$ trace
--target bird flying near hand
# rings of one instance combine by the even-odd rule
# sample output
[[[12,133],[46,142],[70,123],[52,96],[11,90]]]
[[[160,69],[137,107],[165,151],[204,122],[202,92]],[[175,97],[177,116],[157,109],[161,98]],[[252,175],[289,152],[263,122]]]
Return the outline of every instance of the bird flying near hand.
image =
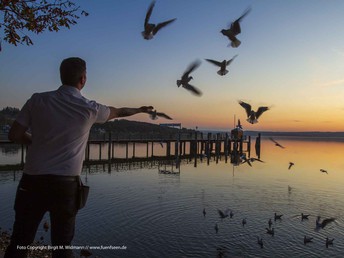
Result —
[[[166,119],[172,120],[172,118],[164,113],[160,112],[158,112],[155,110],[153,111],[148,112],[148,115],[149,113],[151,119],[154,120],[158,119],[158,117],[162,117]]]

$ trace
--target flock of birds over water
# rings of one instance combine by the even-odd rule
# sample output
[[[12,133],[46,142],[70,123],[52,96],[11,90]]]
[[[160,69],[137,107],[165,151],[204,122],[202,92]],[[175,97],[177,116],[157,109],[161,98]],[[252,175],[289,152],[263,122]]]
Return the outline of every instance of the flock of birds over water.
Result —
[[[283,214],[278,214],[275,212],[273,216],[273,219],[271,218],[268,219],[265,229],[265,233],[271,237],[274,237],[275,231],[274,224],[278,223],[278,221],[282,221],[283,217]],[[325,228],[329,224],[335,221],[335,218],[326,218],[322,220],[320,216],[317,216],[315,223],[315,230],[318,231]],[[223,211],[217,208],[218,215],[221,220],[228,219],[233,219],[234,215],[233,211],[227,208],[227,209]],[[333,245],[334,238],[325,237],[324,242],[326,249]],[[304,235],[303,242],[305,245],[309,243],[313,242],[314,237],[309,235]],[[301,221],[308,221],[311,215],[307,214],[301,213],[300,217]],[[257,236],[257,243],[262,249],[264,246],[264,242],[262,237]],[[247,218],[243,218],[241,221],[243,228],[248,223]],[[214,227],[216,234],[218,233],[220,229],[217,222]],[[205,218],[207,213],[205,207],[202,213]]]
[[[229,42],[228,47],[238,48],[241,44],[241,42],[237,37],[241,32],[241,28],[240,24],[242,20],[252,10],[249,6],[240,17],[233,21],[229,27],[220,31],[222,35],[228,38]],[[150,19],[155,5],[155,0],[150,5],[147,11],[144,23],[144,31],[142,31],[142,35],[145,40],[150,40],[164,27],[174,22],[176,18],[171,19],[157,24],[150,23]],[[195,95],[200,96],[202,95],[202,91],[189,83],[194,78],[190,75],[201,65],[201,60],[196,60],[189,65],[182,75],[181,78],[176,81],[177,86],[181,87]],[[247,117],[246,121],[252,124],[258,123],[258,118],[265,112],[270,109],[268,106],[262,106],[254,110],[250,104],[240,100],[238,103],[244,108]],[[228,73],[228,67],[238,55],[234,55],[231,59],[227,60],[219,61],[211,59],[204,59],[208,62],[218,67],[217,75],[224,76]],[[282,220],[283,214],[274,213],[274,223],[271,218],[267,220],[266,234],[267,234],[273,237],[275,233],[273,225],[277,221]],[[322,229],[335,220],[335,218],[326,218],[322,220],[320,216],[317,216],[315,223],[316,230]],[[234,215],[233,211],[229,209],[223,211],[219,209],[217,211],[220,219],[222,220],[227,218],[232,219]],[[163,117],[167,119],[173,119],[164,113],[158,112],[155,110],[150,113],[151,119],[156,119],[159,117]],[[247,158],[243,155],[243,163],[247,163],[250,167],[252,162],[257,160],[263,162],[262,160],[255,158]],[[324,241],[327,248],[333,244],[334,239],[327,237]],[[304,244],[307,244],[313,241],[313,237],[305,235],[303,239]],[[264,242],[262,237],[257,236],[257,243],[262,249],[264,246]],[[272,138],[268,138],[278,147],[283,149],[286,148]],[[310,215],[301,213],[301,221],[307,220]],[[217,234],[220,229],[218,223],[215,223],[214,228]],[[248,223],[245,217],[241,221],[243,228]],[[288,170],[289,170],[295,165],[294,162],[289,162]],[[203,211],[203,215],[205,218],[207,212],[204,207]],[[320,172],[325,173],[329,173],[324,169],[320,169]],[[291,192],[291,187],[288,185],[288,191]]]
[[[149,40],[153,39],[160,30],[170,24],[174,22],[176,18],[171,19],[166,21],[155,24],[149,22],[155,5],[155,0],[150,5],[147,11],[145,18],[144,25],[144,29],[141,33],[145,40]],[[249,6],[240,17],[233,21],[229,27],[220,31],[230,42],[228,46],[235,48],[239,47],[241,45],[241,41],[237,37],[241,32],[241,28],[240,23],[245,16],[252,10]],[[189,65],[182,75],[181,78],[176,81],[177,86],[185,89],[189,91],[193,94],[197,96],[202,96],[202,91],[189,83],[194,78],[190,75],[200,66],[201,62],[200,60],[196,60]],[[252,124],[258,123],[258,119],[265,111],[269,110],[269,107],[259,107],[256,112],[252,109],[251,105],[242,101],[239,101],[239,104],[245,109],[247,117],[247,121]],[[208,62],[220,68],[216,73],[221,76],[225,76],[228,72],[227,68],[233,61],[237,56],[236,54],[235,56],[228,60],[219,61],[211,59],[204,59]],[[150,113],[151,119],[157,119],[159,116],[172,120],[172,118],[164,113],[154,111]]]

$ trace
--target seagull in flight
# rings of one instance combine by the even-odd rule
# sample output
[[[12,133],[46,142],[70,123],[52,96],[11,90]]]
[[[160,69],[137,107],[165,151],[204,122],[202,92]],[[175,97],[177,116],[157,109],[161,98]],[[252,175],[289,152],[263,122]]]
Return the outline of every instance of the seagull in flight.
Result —
[[[248,118],[247,119],[248,122],[252,124],[258,123],[258,119],[262,114],[264,112],[270,109],[268,108],[270,107],[259,107],[257,111],[256,112],[252,110],[251,105],[242,101],[239,101],[239,103],[245,110]]]
[[[224,60],[221,62],[215,60],[209,59],[204,59],[207,61],[219,67],[220,67],[220,70],[216,72],[221,76],[223,76],[227,74],[228,72],[229,71],[225,68],[238,56],[236,54],[232,59],[228,60]]]
[[[245,11],[238,19],[231,23],[231,25],[229,29],[222,29],[221,32],[225,37],[226,35],[231,42],[230,46],[231,45],[233,48],[237,48],[241,43],[241,41],[236,38],[237,35],[241,33],[240,23],[243,18],[250,12],[251,8],[249,8],[245,10]]]
[[[162,28],[176,20],[176,18],[160,23],[157,24],[149,23],[149,20],[153,10],[155,3],[155,1],[153,1],[150,5],[147,11],[144,24],[144,31],[141,33],[144,39],[148,40],[152,39],[157,32]]]
[[[328,174],[327,170],[321,169],[320,168],[320,172]]]
[[[164,113],[158,112],[155,110],[153,111],[149,111],[148,114],[149,114],[151,119],[154,120],[158,119],[158,117],[162,117],[166,119],[172,120],[172,118]]]
[[[271,137],[269,139],[276,144],[274,145],[281,148],[286,148],[280,144]],[[290,169],[290,168],[289,167],[289,169]]]
[[[192,93],[198,96],[202,96],[202,92],[200,90],[193,86],[188,83],[194,78],[189,74],[192,72],[197,68],[200,66],[201,62],[198,60],[195,61],[189,65],[188,69],[185,71],[180,80],[177,80],[177,86],[179,87],[181,86]]]
[[[289,166],[288,169],[289,171],[294,164],[293,162],[289,162]]]

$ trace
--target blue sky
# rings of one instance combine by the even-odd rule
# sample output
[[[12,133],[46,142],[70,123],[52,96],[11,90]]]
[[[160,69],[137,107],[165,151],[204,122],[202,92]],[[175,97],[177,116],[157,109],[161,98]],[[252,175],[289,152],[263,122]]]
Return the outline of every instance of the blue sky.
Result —
[[[145,15],[151,0],[107,0],[97,1],[86,0],[76,2],[91,15],[79,19],[77,25],[57,32],[46,32],[40,35],[31,35],[35,45],[14,47],[3,43],[3,49],[0,55],[0,108],[8,106],[21,107],[33,93],[56,89],[60,84],[58,69],[62,59],[72,56],[79,56],[87,61],[88,82],[82,92],[84,96],[115,107],[153,105],[157,110],[168,114],[185,127],[226,130],[232,127],[234,115],[242,120],[245,129],[259,130],[320,131],[340,131],[343,127],[344,103],[342,99],[344,91],[344,21],[343,17],[344,1],[338,0],[259,0],[216,0],[157,0],[150,21],[154,23],[176,18],[175,22],[164,28],[151,40],[144,40],[141,35]],[[197,59],[203,60],[201,66],[192,73],[194,80],[190,83],[202,90],[203,96],[197,97],[176,86],[176,81],[183,73],[190,63]],[[241,21],[242,32],[238,37],[243,43],[237,48],[226,47],[230,41],[219,32],[241,15],[249,5],[253,10]],[[255,109],[262,105],[272,107],[259,118],[259,124],[251,125],[245,121],[245,111],[236,101],[245,100]],[[203,59],[229,60],[235,55],[239,55],[231,64],[227,75],[222,77],[216,74],[217,68]],[[133,120],[150,121],[146,115],[137,115],[129,118]],[[168,121],[160,119],[152,122],[163,123]]]

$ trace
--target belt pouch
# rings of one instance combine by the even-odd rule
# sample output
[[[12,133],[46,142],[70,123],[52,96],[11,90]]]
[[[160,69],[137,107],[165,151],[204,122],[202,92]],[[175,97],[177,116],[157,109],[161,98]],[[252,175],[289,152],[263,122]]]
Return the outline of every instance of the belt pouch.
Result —
[[[77,207],[79,210],[83,208],[85,205],[86,204],[89,192],[89,186],[84,185],[82,182],[81,178],[79,177],[78,195],[77,202]]]

